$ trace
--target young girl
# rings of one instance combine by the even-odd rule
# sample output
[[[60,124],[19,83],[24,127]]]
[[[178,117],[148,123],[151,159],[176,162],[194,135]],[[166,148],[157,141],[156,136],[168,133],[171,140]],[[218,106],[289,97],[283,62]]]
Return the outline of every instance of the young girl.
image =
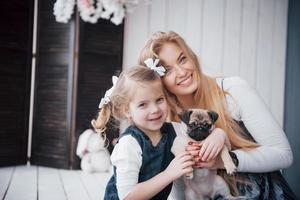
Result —
[[[216,111],[219,116],[216,126],[223,129],[227,134],[232,145],[233,150],[231,154],[237,166],[238,173],[236,174],[238,178],[242,178],[251,184],[239,184],[238,188],[240,195],[244,195],[249,199],[295,199],[294,195],[278,170],[286,168],[292,164],[293,156],[289,143],[284,133],[255,91],[250,87],[246,81],[238,77],[216,78],[205,75],[202,71],[196,55],[192,51],[185,42],[184,39],[174,32],[156,32],[147,43],[140,54],[140,64],[143,64],[143,59],[148,58],[159,59],[166,69],[166,74],[162,79],[163,84],[169,95],[173,97],[173,102],[169,105],[174,105],[179,110],[189,108],[202,108]],[[191,151],[198,156],[200,161],[196,163],[199,167],[212,168],[224,168],[223,163],[214,156],[220,152],[218,145],[212,145],[216,139],[216,134],[204,140],[200,150]],[[183,186],[180,180],[174,184],[179,191],[175,199],[183,199]]]
[[[122,73],[114,85],[106,94],[99,105],[100,111],[97,120],[93,120],[92,124],[98,133],[104,133],[106,124],[111,115],[118,120],[127,120],[131,125],[121,135],[111,155],[111,160],[114,167],[114,173],[107,185],[104,199],[158,199],[162,200],[167,198],[171,190],[172,181],[184,174],[192,171],[193,157],[189,154],[185,152],[175,157],[170,151],[174,138],[177,137],[172,124],[165,122],[169,113],[165,92],[162,88],[160,75],[164,75],[164,68],[155,66],[158,62],[148,61],[148,67],[134,67]]]

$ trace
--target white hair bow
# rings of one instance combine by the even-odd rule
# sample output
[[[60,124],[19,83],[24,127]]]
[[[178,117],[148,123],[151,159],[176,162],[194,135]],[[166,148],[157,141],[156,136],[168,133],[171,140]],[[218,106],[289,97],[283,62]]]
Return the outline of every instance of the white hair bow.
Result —
[[[144,61],[144,62],[149,69],[150,67],[150,69],[155,71],[160,75],[158,76],[163,76],[165,75],[165,71],[166,71],[164,67],[163,66],[159,66],[157,67],[158,62],[159,64],[159,59],[155,59],[155,60],[151,58],[148,58],[148,59]]]
[[[108,90],[106,92],[104,96],[101,100],[100,104],[99,105],[99,109],[101,109],[104,105],[109,103],[110,101],[110,97],[113,91],[118,80],[118,77],[116,76],[112,76],[112,78],[113,86]]]

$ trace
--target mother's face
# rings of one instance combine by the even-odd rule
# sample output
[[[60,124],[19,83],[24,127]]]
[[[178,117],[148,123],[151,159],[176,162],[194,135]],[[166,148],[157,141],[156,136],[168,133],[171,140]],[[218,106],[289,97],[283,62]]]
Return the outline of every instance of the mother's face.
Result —
[[[179,46],[173,43],[165,43],[161,49],[158,55],[163,63],[166,70],[166,74],[163,78],[163,82],[166,88],[178,98],[191,95],[195,92],[198,86],[196,74],[197,74],[196,68],[192,61],[183,51]]]

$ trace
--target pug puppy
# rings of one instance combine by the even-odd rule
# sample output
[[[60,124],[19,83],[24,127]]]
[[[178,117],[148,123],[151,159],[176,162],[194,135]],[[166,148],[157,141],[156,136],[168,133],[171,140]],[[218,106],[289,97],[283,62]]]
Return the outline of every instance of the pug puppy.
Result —
[[[220,195],[226,199],[244,199],[239,197],[233,197],[230,193],[229,187],[226,183],[223,178],[217,175],[217,170],[213,170],[202,168],[194,169],[193,174],[188,174],[184,177],[185,189],[185,195],[187,200],[199,200],[210,199],[216,196],[216,195]],[[209,136],[209,135],[213,130],[215,126],[214,124],[218,118],[217,112],[200,109],[190,109],[181,113],[180,117],[183,122],[187,125],[187,134],[178,135],[175,139],[171,151],[175,156],[179,153],[183,152],[190,141],[195,142],[200,142]],[[232,174],[236,171],[236,167],[229,153],[231,147],[228,137],[222,150],[220,155],[225,167],[227,173]]]

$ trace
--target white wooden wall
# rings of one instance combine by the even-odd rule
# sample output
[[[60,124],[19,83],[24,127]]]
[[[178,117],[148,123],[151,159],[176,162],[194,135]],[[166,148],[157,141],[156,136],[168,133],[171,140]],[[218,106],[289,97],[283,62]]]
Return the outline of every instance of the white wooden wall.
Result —
[[[180,34],[192,48],[199,57],[204,72],[211,75],[223,75],[228,76],[237,75],[242,77],[255,87],[281,126],[283,122],[284,96],[285,66],[285,61],[287,22],[287,16],[288,0],[153,0],[149,6],[142,3],[131,13],[126,17],[125,28],[123,67],[125,68],[136,64],[139,52],[149,37],[153,32],[161,30],[164,31],[172,30]]]

